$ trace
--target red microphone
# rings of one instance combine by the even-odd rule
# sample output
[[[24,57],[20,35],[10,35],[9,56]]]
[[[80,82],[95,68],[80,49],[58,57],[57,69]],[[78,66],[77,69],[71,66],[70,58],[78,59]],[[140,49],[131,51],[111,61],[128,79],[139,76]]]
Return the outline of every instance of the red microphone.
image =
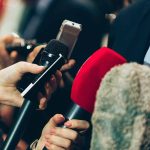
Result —
[[[71,98],[73,102],[73,106],[66,114],[66,118],[70,119],[74,118],[78,119],[82,119],[89,120],[93,111],[96,98],[96,93],[100,85],[102,79],[107,72],[112,68],[117,65],[119,65],[125,63],[126,63],[126,59],[114,51],[108,48],[104,47],[99,49],[96,52],[88,58],[86,62],[82,65],[75,78],[72,87],[71,94]]]

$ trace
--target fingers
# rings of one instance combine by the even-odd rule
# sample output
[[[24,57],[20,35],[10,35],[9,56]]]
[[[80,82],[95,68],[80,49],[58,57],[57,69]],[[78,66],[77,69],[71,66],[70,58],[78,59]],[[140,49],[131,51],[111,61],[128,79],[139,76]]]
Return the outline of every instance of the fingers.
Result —
[[[20,38],[17,34],[8,34],[10,35],[6,35],[0,38],[0,42],[1,42],[7,45],[7,44],[16,43],[21,43],[23,40],[24,42],[24,40]]]
[[[28,56],[27,58],[27,62],[33,62],[34,59],[40,51],[42,47],[43,49],[45,46],[46,45],[41,45],[39,46],[38,46],[35,48],[34,49]]]
[[[10,53],[10,57],[13,59],[16,59],[18,55],[19,54],[15,51],[13,51]]]
[[[48,100],[51,96],[51,95],[56,89],[62,77],[62,75],[60,71],[56,71],[56,74],[51,76],[50,80],[45,84],[45,90],[46,94],[45,92],[46,95],[45,95],[47,98]]]
[[[15,71],[18,71],[18,73],[22,74],[30,72],[29,73],[37,74],[44,70],[45,68],[46,67],[35,65],[37,64],[33,64],[25,62],[21,62],[17,63],[11,66],[13,67],[17,70]]]
[[[47,150],[66,150],[64,148],[51,144],[47,142],[46,141],[45,147],[46,145]]]
[[[44,89],[45,87],[45,91],[44,92],[40,92],[38,95],[38,98],[40,102],[39,107],[39,109],[43,109],[42,110],[46,108],[47,104],[47,102],[51,97],[52,94],[56,89],[61,79],[62,75],[60,71],[56,71],[56,74],[51,76],[50,82],[49,80],[47,83],[46,82]]]
[[[59,124],[63,122],[65,118],[60,114],[56,114],[55,116],[50,119],[50,120],[44,128],[43,132],[42,133],[44,141],[44,145],[45,145],[47,149],[51,150],[55,149],[55,150],[59,149],[59,150],[63,149],[68,150],[71,148],[73,142],[77,141],[79,139],[79,135],[77,131],[73,130],[73,128],[80,129],[85,129],[89,128],[89,123],[87,121],[81,120],[76,120],[76,119],[68,121],[65,124],[67,128],[64,128],[58,127],[58,123]]]
[[[75,64],[75,60],[73,59],[71,59],[67,62],[69,63],[64,64],[61,68],[60,70],[62,71],[66,71],[72,68]]]
[[[7,105],[19,107],[23,104],[24,98],[22,97],[21,96],[19,92],[18,90],[17,92],[17,89],[15,94],[14,91],[9,91],[10,88],[6,88],[8,89],[1,90],[0,93],[1,95],[2,93],[6,95],[4,96],[0,96],[0,103]],[[4,92],[7,90],[9,92]],[[11,92],[11,96],[10,94]]]
[[[1,38],[0,37],[0,42],[2,42],[6,44],[12,43],[14,39],[14,35],[10,34],[11,35],[6,35]]]
[[[55,74],[56,75],[51,75],[51,77],[49,81],[45,84],[45,90],[47,99],[48,98],[50,98],[51,94],[55,91],[58,85],[59,84],[62,77],[62,73],[61,72],[57,70]]]
[[[57,114],[53,116],[49,121],[47,125],[50,127],[55,127],[59,124],[65,120],[64,116],[60,114]]]
[[[46,147],[47,147],[51,149],[55,148],[68,149],[71,145],[71,140],[63,138],[58,136],[52,135],[48,135],[44,138],[46,138],[46,145],[45,143]]]
[[[85,130],[89,128],[89,126],[90,126],[88,122],[84,120],[79,120],[74,119],[70,120],[64,123],[66,124],[64,124],[67,128],[74,129]]]
[[[62,74],[58,69],[55,74],[56,80],[58,84],[62,78]]]
[[[66,139],[73,141],[75,141],[77,139],[78,133],[75,131],[71,129],[65,128],[55,127],[57,128],[52,128],[50,131],[51,137],[56,136]]]
[[[40,100],[39,107],[40,110],[44,110],[47,106],[47,99],[44,97],[43,96]]]

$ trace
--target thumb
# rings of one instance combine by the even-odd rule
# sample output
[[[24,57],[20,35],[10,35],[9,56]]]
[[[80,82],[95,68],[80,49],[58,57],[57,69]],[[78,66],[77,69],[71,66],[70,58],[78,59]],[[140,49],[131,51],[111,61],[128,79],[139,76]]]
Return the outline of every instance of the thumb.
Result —
[[[21,75],[25,73],[30,73],[37,74],[43,71],[45,67],[43,66],[38,66],[38,65],[26,62],[20,62],[18,63],[17,63],[13,66],[20,75],[21,73]]]
[[[50,127],[55,127],[59,124],[63,122],[65,120],[64,116],[60,114],[57,114],[53,116],[48,123]]]

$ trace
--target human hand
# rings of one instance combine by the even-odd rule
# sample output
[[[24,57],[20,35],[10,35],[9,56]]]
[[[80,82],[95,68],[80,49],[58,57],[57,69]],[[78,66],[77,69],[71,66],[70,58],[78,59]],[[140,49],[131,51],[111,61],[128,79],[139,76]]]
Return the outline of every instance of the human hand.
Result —
[[[71,146],[72,146],[72,142],[76,141],[78,137],[78,132],[72,129],[74,129],[85,130],[89,128],[89,124],[87,121],[81,120],[76,120],[74,119],[66,122],[63,124],[67,127],[65,128],[58,127],[57,128],[58,124],[62,123],[65,119],[61,114],[57,114],[50,119],[50,120],[45,126],[43,130],[40,138],[38,142],[37,147],[36,149],[41,150],[42,150],[44,146],[49,150],[70,150]]]
[[[16,51],[15,50],[13,51],[9,54],[6,49],[7,48],[5,48],[7,44],[18,43],[19,43],[24,39],[22,39],[15,35],[11,34],[9,35],[7,35],[0,38],[0,69],[2,69],[11,65],[17,61],[18,57],[18,55]]]
[[[61,72],[62,72],[66,71],[70,69],[75,65],[75,61],[74,59],[70,59],[68,62],[61,67],[60,71],[57,70],[56,74],[54,75],[52,75],[50,82],[48,82],[46,83],[44,89],[45,87],[44,91],[45,91],[44,93],[40,92],[38,95],[40,96],[37,98],[43,100],[41,101],[45,101],[49,99],[50,99],[51,95],[51,92],[53,89],[53,93],[57,87],[63,87],[64,85],[64,81],[63,81]],[[39,52],[40,52],[41,48],[43,48],[47,45],[41,45],[36,47],[35,47],[33,51],[28,55],[27,60],[29,62],[33,62],[33,61]],[[44,108],[41,104],[40,109],[45,109],[45,106]]]
[[[0,103],[6,104],[9,105],[16,106],[20,107],[21,106],[23,102],[23,98],[20,93],[17,89],[16,86],[18,81],[20,80],[24,73],[31,72],[29,73],[37,74],[44,70],[44,67],[42,66],[38,66],[38,65],[25,62],[20,62],[18,63],[17,63],[4,69],[0,70]]]
[[[42,48],[43,48],[47,45],[41,45],[36,47],[35,47],[33,51],[29,54],[27,58],[27,62],[33,62],[34,59],[37,55],[41,49]],[[63,72],[68,70],[72,68],[75,64],[75,60],[73,59],[69,59],[71,60],[67,60],[69,61],[61,67],[60,71]]]

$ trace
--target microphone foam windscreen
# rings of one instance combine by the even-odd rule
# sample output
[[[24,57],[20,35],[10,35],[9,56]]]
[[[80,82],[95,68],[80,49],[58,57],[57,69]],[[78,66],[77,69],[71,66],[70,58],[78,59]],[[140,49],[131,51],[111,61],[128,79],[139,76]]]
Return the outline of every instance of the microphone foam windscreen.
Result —
[[[88,58],[86,62],[82,65],[75,78],[72,86],[71,95],[71,99],[82,108],[88,112],[92,113],[93,111],[95,101],[96,97],[96,92],[100,84],[102,79],[107,72],[113,67],[117,65],[125,63],[126,61],[125,59],[114,51],[108,48],[104,47],[105,48],[101,48]]]
[[[44,50],[45,51],[52,54],[57,55],[60,53],[65,57],[63,58],[67,58],[68,52],[68,47],[64,44],[62,43],[58,40],[53,39],[53,40],[50,41],[47,45]]]
[[[92,118],[93,129],[91,146],[91,150],[124,150],[149,150],[150,146],[150,67],[140,65],[135,63],[130,64],[125,64],[121,66],[113,68],[110,72],[106,74],[97,93],[95,108]]]

